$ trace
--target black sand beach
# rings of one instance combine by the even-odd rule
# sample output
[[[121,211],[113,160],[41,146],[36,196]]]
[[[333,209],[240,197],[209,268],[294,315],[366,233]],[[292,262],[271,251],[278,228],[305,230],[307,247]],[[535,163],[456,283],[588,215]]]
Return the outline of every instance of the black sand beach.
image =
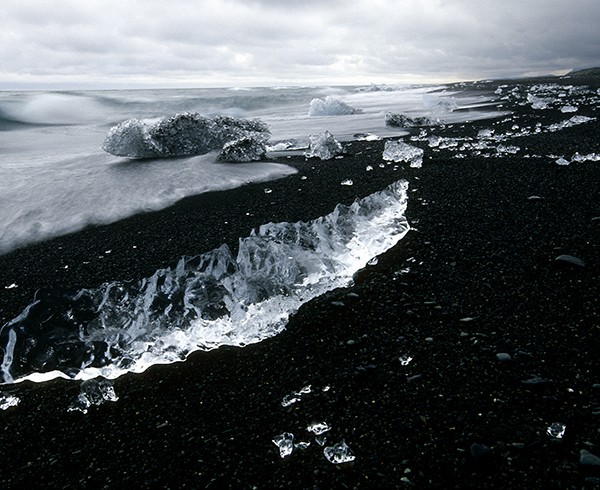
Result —
[[[4,488],[517,488],[600,488],[600,464],[583,451],[600,456],[600,162],[576,162],[561,167],[548,155],[600,152],[600,124],[597,120],[562,130],[511,138],[522,151],[486,158],[469,155],[458,159],[451,150],[434,151],[423,141],[410,142],[425,149],[423,168],[389,165],[379,168],[384,141],[347,143],[344,157],[325,162],[294,157],[284,161],[298,168],[298,174],[281,180],[188,199],[173,207],[32,246],[0,257],[0,320],[3,324],[26,308],[38,287],[83,288],[109,280],[145,277],[185,255],[199,254],[228,242],[232,247],[254,227],[267,222],[307,220],[329,213],[338,202],[346,203],[379,190],[399,178],[410,182],[407,216],[413,230],[373,265],[357,274],[354,287],[333,291],[303,306],[281,335],[254,345],[195,354],[183,363],[154,367],[142,374],[124,376],[113,382],[118,401],[91,408],[87,414],[66,411],[79,393],[79,383],[65,380],[4,386],[2,392],[20,397],[20,405],[1,411],[0,486]],[[357,458],[352,463],[332,465],[306,427],[313,422],[328,422],[327,445],[345,441]],[[571,117],[554,110],[534,111],[529,107],[503,107],[518,114],[518,125],[551,124]],[[286,431],[311,445],[282,459],[271,439]],[[475,136],[490,120],[428,129],[437,136]],[[288,408],[281,405],[283,397],[310,385],[311,390]],[[567,426],[563,438],[553,437],[546,432],[554,422]],[[555,83],[598,86],[598,80],[550,80]],[[555,259],[563,253],[584,260],[584,267]],[[579,114],[598,118],[598,107],[581,108]],[[501,81],[473,86],[472,90],[493,90]],[[495,131],[508,130],[516,121],[505,121]],[[339,185],[350,178],[353,186]]]

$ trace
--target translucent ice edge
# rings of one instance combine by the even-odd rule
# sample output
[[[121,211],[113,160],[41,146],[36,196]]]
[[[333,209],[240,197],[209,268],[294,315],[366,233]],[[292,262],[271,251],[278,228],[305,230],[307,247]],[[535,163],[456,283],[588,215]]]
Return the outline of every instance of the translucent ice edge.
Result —
[[[139,373],[154,365],[183,361],[191,352],[217,348],[224,345],[241,346],[262,341],[283,331],[290,315],[306,302],[330,290],[351,285],[353,274],[366,266],[369,260],[393,247],[410,230],[405,216],[408,182],[397,181],[383,190],[356,201],[350,206],[338,204],[332,213],[308,222],[266,224],[239,241],[239,250],[236,258],[226,245],[198,257],[182,257],[176,267],[158,270],[153,276],[136,282],[109,282],[97,288],[71,292],[43,290],[38,292],[34,301],[16,318],[4,325],[0,331],[0,375],[5,384],[27,380],[42,382],[58,377],[80,380],[99,378],[113,379],[129,372]]]

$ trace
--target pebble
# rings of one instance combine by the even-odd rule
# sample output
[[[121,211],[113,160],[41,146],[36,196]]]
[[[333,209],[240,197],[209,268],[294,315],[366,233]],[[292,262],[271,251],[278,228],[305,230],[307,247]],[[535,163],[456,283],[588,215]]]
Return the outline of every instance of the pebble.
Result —
[[[585,262],[582,260],[576,257],[569,255],[564,254],[559,256],[555,259],[555,262],[576,267],[581,268],[585,267]]]
[[[582,466],[588,466],[600,467],[600,457],[599,457],[584,449],[580,450],[580,459],[579,461]]]
[[[512,360],[512,358],[510,354],[506,353],[497,353],[496,356],[497,360],[501,362],[508,362]]]
[[[529,196],[528,199],[530,201],[539,201],[544,199],[543,197],[535,195],[531,195],[533,196]]]
[[[522,381],[522,384],[532,386],[541,386],[551,384],[551,381],[547,379],[538,376],[534,376],[534,377]]]
[[[492,454],[492,450],[487,446],[483,444],[479,443],[473,443],[470,447],[469,451],[472,458],[474,462],[478,464],[486,462],[490,458]]]

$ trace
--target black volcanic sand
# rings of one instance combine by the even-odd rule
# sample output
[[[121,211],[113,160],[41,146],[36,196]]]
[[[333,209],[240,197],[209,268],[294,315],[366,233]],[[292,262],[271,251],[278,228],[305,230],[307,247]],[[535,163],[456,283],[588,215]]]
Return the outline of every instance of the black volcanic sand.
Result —
[[[108,280],[146,277],[185,254],[198,254],[247,235],[252,228],[266,222],[307,220],[330,212],[336,204],[369,194],[400,178],[410,181],[408,215],[413,230],[375,264],[357,274],[354,287],[333,291],[303,306],[282,334],[255,345],[194,354],[184,363],[153,367],[143,374],[123,376],[113,382],[119,401],[91,408],[88,414],[66,411],[79,393],[79,383],[62,380],[5,386],[3,391],[20,397],[20,404],[0,413],[0,487],[7,488],[350,488],[599,488],[599,467],[580,463],[581,449],[600,456],[600,218],[600,162],[589,162],[558,166],[551,157],[600,152],[600,124],[596,121],[559,131],[519,137],[505,143],[521,147],[519,153],[487,158],[433,150],[423,141],[411,143],[426,149],[423,169],[390,165],[380,168],[383,141],[347,143],[344,158],[324,162],[295,157],[287,160],[300,173],[276,182],[249,185],[241,189],[187,199],[174,207],[43,243],[0,257],[1,285],[19,285],[0,292],[1,322],[19,314],[39,287],[89,288]],[[306,428],[317,420],[331,424],[326,446],[345,440],[357,459],[352,464],[332,465]],[[545,125],[572,117],[557,110],[540,111],[504,105],[516,114],[511,120],[497,119],[496,132],[541,121]],[[492,121],[428,128],[429,135],[473,137]],[[287,431],[312,445],[282,460],[272,438]],[[312,390],[288,408],[281,406],[283,397],[310,384]],[[563,439],[549,437],[547,427],[556,422],[567,425]],[[562,253],[584,260],[584,268],[554,261]],[[499,82],[468,85],[471,90],[493,91]],[[582,107],[578,114],[598,117],[597,107]],[[399,361],[402,356],[413,357],[408,366]],[[597,89],[598,81],[578,80]],[[510,354],[510,360],[500,361],[497,354]],[[354,186],[339,185],[349,177]],[[565,85],[574,81],[552,79]]]

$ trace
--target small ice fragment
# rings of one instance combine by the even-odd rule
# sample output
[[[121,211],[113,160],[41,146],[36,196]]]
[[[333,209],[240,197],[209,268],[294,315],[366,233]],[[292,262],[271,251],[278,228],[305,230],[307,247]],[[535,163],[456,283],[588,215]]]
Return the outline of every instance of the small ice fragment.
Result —
[[[310,142],[309,149],[305,154],[306,158],[317,157],[323,160],[328,160],[333,158],[337,155],[341,154],[343,150],[341,145],[330,132],[327,130],[317,135],[310,135],[309,138]]]
[[[570,161],[567,160],[562,157],[561,157],[554,162],[559,165],[565,166],[570,164]]]
[[[100,380],[93,379],[82,382],[80,389],[80,393],[78,397],[68,409],[68,411],[80,411],[85,414],[87,413],[89,407],[92,405],[98,406],[103,404],[108,401],[114,402],[118,400],[112,384],[109,380]]]
[[[402,366],[406,366],[408,365],[412,362],[413,358],[414,357],[408,356],[401,356],[399,359],[400,362]]]
[[[566,425],[556,422],[552,423],[548,428],[547,426],[546,432],[549,436],[555,439],[562,439],[564,436],[566,429]]]
[[[293,439],[294,441],[294,435],[288,432],[285,432],[276,436],[272,441],[279,449],[281,458],[284,458],[288,456],[293,452],[294,446]]]
[[[306,385],[300,389],[299,394],[307,394],[312,392],[312,388],[311,385]]]
[[[355,457],[351,450],[343,440],[342,442],[334,445],[330,446],[324,448],[324,454],[327,460],[331,463],[336,464],[340,464],[354,461]]]
[[[366,265],[373,266],[378,264],[378,258],[376,257],[374,257],[368,261]]]
[[[19,404],[20,400],[19,398],[13,395],[7,394],[0,394],[0,410],[6,410],[11,407],[16,406]]]
[[[16,288],[19,286],[15,283],[10,284],[9,286],[5,286],[5,289],[11,289]]]
[[[272,193],[272,189],[268,188],[265,188],[264,191],[265,194],[269,194]]]
[[[433,135],[428,138],[428,140],[429,146],[433,148],[438,147],[439,147],[443,140],[443,138],[439,136],[435,135]]]
[[[320,435],[330,430],[331,428],[327,423],[323,422],[316,422],[311,424],[307,427],[307,431],[314,433],[316,435]]]
[[[308,448],[310,446],[310,442],[301,442],[294,444],[294,449],[299,449],[303,450]]]
[[[346,179],[341,182],[341,185],[346,186],[351,186],[353,185],[353,181],[350,179]]]
[[[322,389],[323,392],[328,392],[331,388],[328,384],[326,387],[325,385]]]
[[[564,113],[570,113],[577,112],[578,110],[577,106],[567,105],[561,108],[561,112]]]
[[[369,164],[366,168],[366,171],[372,171],[373,169],[374,168],[370,165]]]
[[[320,446],[324,446],[327,440],[328,439],[324,436],[316,436],[315,438],[315,442]]]
[[[285,396],[282,401],[281,404],[283,407],[287,407],[299,401],[300,401],[300,397],[295,393],[293,393]]]
[[[477,137],[480,138],[489,138],[493,137],[495,131],[492,129],[481,129],[483,130],[479,130],[478,133]]]
[[[404,162],[410,163],[410,167],[418,168],[422,166],[424,150],[407,144],[401,141],[392,141],[388,140],[385,144],[383,155],[383,160],[390,161],[397,163]]]

